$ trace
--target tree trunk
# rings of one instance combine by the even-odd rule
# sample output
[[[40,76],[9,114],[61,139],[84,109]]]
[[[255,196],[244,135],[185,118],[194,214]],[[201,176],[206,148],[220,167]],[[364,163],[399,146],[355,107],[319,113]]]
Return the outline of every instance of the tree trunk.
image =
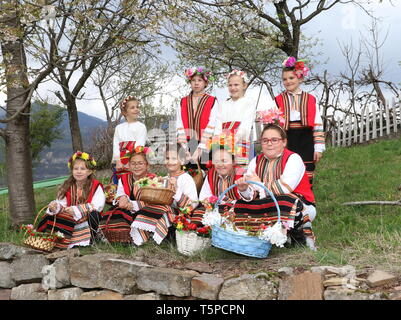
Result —
[[[374,75],[372,69],[369,69],[368,74],[369,79],[371,82],[377,95],[377,97],[378,101],[382,104],[383,111],[386,105],[386,100],[380,87],[378,80]]]
[[[12,224],[15,225],[27,222],[32,222],[32,217],[35,212],[35,208],[33,188],[32,166],[29,131],[29,114],[24,114],[20,114],[15,118],[7,123],[5,133],[6,159],[7,181],[9,190],[8,197],[10,206],[9,208]],[[22,41],[15,41],[13,42],[4,42],[1,46],[3,57],[8,57],[4,59],[7,85],[7,115],[12,116],[17,110],[21,108],[28,97],[26,90],[29,85],[27,74],[25,51]],[[9,24],[15,27],[17,23],[17,19],[9,19]],[[30,102],[24,111],[29,113],[30,109]]]
[[[67,107],[69,119],[71,136],[72,138],[72,142],[73,152],[80,151],[84,151],[82,139],[80,129],[77,109],[76,102],[77,101],[73,100],[68,103]]]
[[[80,151],[84,151],[83,148],[82,138],[80,130],[76,100],[75,96],[72,94],[69,88],[69,83],[64,70],[59,68],[59,72],[60,76],[62,89],[63,89],[64,97],[62,97],[60,93],[56,93],[56,95],[60,100],[67,108],[69,121],[73,152]]]

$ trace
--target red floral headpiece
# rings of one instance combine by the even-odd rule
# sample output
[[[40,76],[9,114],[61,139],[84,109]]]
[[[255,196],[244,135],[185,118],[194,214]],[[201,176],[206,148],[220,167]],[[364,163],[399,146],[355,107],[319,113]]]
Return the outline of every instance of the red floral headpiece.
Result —
[[[295,68],[294,72],[297,77],[300,78],[306,77],[308,73],[309,69],[309,68],[305,66],[304,60],[296,60],[296,58],[291,56],[284,60],[282,64],[284,66],[282,67]]]
[[[141,154],[141,153],[146,155],[151,153],[151,149],[147,147],[141,146],[136,146],[135,148],[135,141],[131,141],[127,142],[120,142],[119,146],[120,148],[120,160],[124,165],[128,163],[133,154]]]

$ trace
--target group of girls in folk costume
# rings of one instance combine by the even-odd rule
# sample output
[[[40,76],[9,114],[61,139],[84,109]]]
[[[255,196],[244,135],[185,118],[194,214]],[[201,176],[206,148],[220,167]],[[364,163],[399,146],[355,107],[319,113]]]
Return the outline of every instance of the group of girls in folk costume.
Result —
[[[102,184],[98,180],[94,179],[93,173],[96,166],[96,162],[89,154],[82,152],[77,152],[69,159],[68,166],[71,171],[71,175],[60,187],[57,195],[57,199],[49,203],[45,217],[39,222],[38,231],[43,232],[51,232],[54,224],[54,232],[60,231],[64,236],[63,240],[56,243],[56,247],[61,248],[71,248],[75,246],[88,246],[97,236],[98,231],[99,217],[105,204],[105,197]]]
[[[246,183],[247,180],[262,182],[276,197],[280,208],[282,220],[289,230],[290,237],[298,242],[305,242],[308,247],[315,250],[315,238],[310,224],[316,215],[315,200],[311,185],[315,161],[319,161],[324,150],[324,136],[322,122],[314,97],[300,90],[300,85],[308,70],[303,62],[291,57],[284,62],[283,81],[286,91],[275,98],[276,103],[285,116],[284,129],[276,125],[268,125],[263,131],[261,139],[262,154],[256,157],[248,164],[250,136],[256,113],[261,111],[252,100],[244,96],[247,84],[246,77],[242,71],[233,70],[228,76],[230,99],[218,106],[218,114],[214,134],[224,134],[234,136],[236,148],[240,150],[229,153],[226,147],[218,153],[213,153],[213,166],[208,172],[199,197],[200,202],[212,195],[218,196],[236,181],[239,185],[227,194],[218,208],[222,213],[234,204],[235,222],[240,225],[257,228],[258,223],[264,216],[271,225],[277,220],[277,213],[273,199],[266,195],[263,189]],[[200,224],[206,208],[201,206],[192,213],[191,221]],[[214,158],[215,154],[222,158],[227,157],[229,169],[223,172],[219,162]],[[234,169],[238,165],[248,168],[245,177],[240,177],[242,172]]]
[[[257,108],[255,101],[244,95],[249,82],[244,71],[234,70],[227,75],[230,98],[219,105],[216,98],[206,93],[206,89],[213,77],[210,72],[202,68],[186,69],[185,76],[191,87],[190,95],[182,98],[176,114],[177,143],[168,146],[164,163],[169,174],[168,184],[175,192],[173,205],[153,205],[139,200],[141,191],[139,179],[156,176],[149,172],[149,164],[146,152],[147,131],[145,126],[138,121],[140,110],[139,101],[131,95],[121,103],[121,110],[127,122],[116,126],[113,143],[113,157],[114,171],[123,172],[118,180],[117,192],[110,209],[103,214],[105,199],[102,185],[93,176],[95,161],[86,153],[76,152],[70,160],[71,176],[61,187],[56,200],[50,203],[45,218],[40,222],[39,231],[48,231],[53,225],[53,216],[56,215],[55,231],[63,232],[65,239],[57,245],[62,248],[70,248],[76,245],[89,245],[97,236],[97,232],[107,227],[129,232],[135,245],[140,245],[152,238],[159,245],[166,236],[179,210],[188,207],[192,210],[191,221],[199,225],[206,209],[199,203],[213,196],[217,197],[232,184],[237,183],[237,187],[230,190],[220,202],[219,209],[221,213],[234,210],[236,223],[254,228],[261,217],[271,223],[278,219],[273,201],[261,188],[248,184],[247,180],[262,182],[275,195],[280,206],[282,219],[286,225],[290,236],[298,241],[305,241],[310,248],[315,248],[311,223],[316,213],[311,185],[314,163],[320,159],[324,150],[324,137],[321,118],[314,97],[299,89],[307,70],[303,63],[291,57],[286,60],[282,75],[286,91],[275,98],[276,103],[285,116],[284,128],[270,124],[264,129],[261,138],[262,153],[249,162],[252,126],[257,113],[263,111],[263,106]],[[206,175],[198,198],[195,182],[190,175],[182,170],[182,165],[192,162],[192,168],[199,159]],[[212,166],[207,170],[206,162],[212,156]]]
[[[284,114],[285,120],[284,129],[286,130],[288,138],[288,149],[299,154],[303,159],[310,182],[312,183],[315,165],[320,159],[325,149],[325,140],[322,119],[319,110],[316,106],[316,98],[312,95],[302,90],[300,86],[309,69],[307,68],[302,60],[297,60],[293,57],[290,57],[283,62],[282,81],[286,91],[277,96],[275,99],[277,105]]]
[[[119,181],[116,195],[113,206],[107,212],[102,215],[100,228],[103,230],[107,227],[117,230],[129,230],[133,243],[139,246],[149,240],[151,236],[158,245],[167,236],[168,230],[180,208],[187,207],[195,208],[198,200],[195,183],[190,175],[181,170],[182,161],[178,155],[178,150],[176,145],[175,148],[170,148],[166,154],[166,167],[169,172],[170,177],[169,182],[169,187],[175,191],[174,200],[172,206],[149,204],[139,200],[141,190],[140,185],[136,183],[141,179],[147,177],[155,178],[155,175],[148,172],[149,168],[149,164],[146,156],[147,148],[141,147],[130,150],[127,150],[128,164],[131,173],[123,175]]]

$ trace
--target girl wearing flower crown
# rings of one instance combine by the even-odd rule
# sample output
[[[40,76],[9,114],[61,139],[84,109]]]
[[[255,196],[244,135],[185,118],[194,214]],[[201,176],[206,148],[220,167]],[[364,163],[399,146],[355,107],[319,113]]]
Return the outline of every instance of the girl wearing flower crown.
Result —
[[[207,162],[207,157],[205,153],[207,143],[214,131],[217,115],[216,98],[206,93],[205,90],[210,82],[214,80],[212,73],[201,67],[186,69],[185,74],[186,78],[191,87],[191,91],[189,95],[182,98],[176,114],[176,120],[177,140],[187,153],[187,159],[191,162],[186,166],[189,168],[197,168],[196,164],[201,158],[201,165],[202,169],[206,169],[204,162]]]
[[[120,105],[121,112],[125,118],[126,121],[116,126],[113,139],[113,154],[112,163],[115,163],[115,168],[117,172],[127,169],[120,160],[120,154],[126,151],[128,142],[133,143],[137,146],[145,146],[147,139],[147,130],[144,124],[137,120],[140,113],[140,104],[138,99],[132,96],[129,96],[123,100]],[[117,178],[114,176],[114,183],[117,183]]]
[[[116,231],[129,233],[131,225],[139,208],[137,199],[139,190],[139,186],[135,184],[135,182],[146,177],[153,178],[156,176],[149,172],[149,163],[146,155],[149,153],[149,149],[142,146],[135,147],[134,143],[127,145],[127,149],[121,152],[120,162],[127,166],[129,170],[129,173],[122,175],[118,181],[118,187],[113,202],[113,206],[106,212],[102,214],[100,224],[100,229],[104,231],[106,227]]]
[[[38,231],[43,232],[51,232],[55,218],[54,232],[61,232],[64,236],[62,241],[56,243],[56,247],[61,248],[71,248],[75,246],[87,246],[96,239],[97,235],[99,219],[99,213],[102,212],[105,202],[105,197],[102,184],[93,177],[96,161],[87,153],[78,151],[69,159],[68,166],[71,171],[71,175],[60,187],[57,194],[57,199],[49,203],[46,215],[39,224]]]
[[[316,98],[312,95],[304,91],[300,87],[304,78],[308,73],[309,69],[305,65],[304,60],[297,60],[293,57],[289,57],[283,63],[282,80],[286,91],[275,97],[275,100],[277,105],[284,114],[286,120],[284,125],[288,138],[288,149],[299,154],[302,158],[306,167],[307,173],[311,183],[312,184],[315,165],[321,158],[325,148],[325,140],[323,128],[323,123],[319,109],[316,105]]]
[[[245,169],[249,161],[249,153],[252,127],[256,116],[256,103],[252,98],[245,96],[248,84],[249,81],[245,72],[236,69],[227,74],[228,86],[230,98],[219,106],[219,110],[214,134],[218,135],[222,133],[231,134],[235,137],[235,144],[243,151],[236,155],[236,163]]]
[[[278,120],[267,124],[262,132],[260,140],[262,148],[262,153],[250,161],[246,175],[236,181],[241,198],[236,202],[234,210],[235,214],[235,222],[238,222],[237,226],[241,224],[246,224],[248,228],[258,229],[261,223],[274,224],[278,219],[276,207],[272,198],[261,187],[249,184],[245,181],[253,181],[262,183],[274,194],[280,208],[281,218],[282,223],[286,228],[283,233],[289,232],[290,238],[315,250],[315,238],[310,224],[316,216],[315,199],[301,156],[287,149],[287,135],[280,125],[284,121]]]
[[[212,165],[208,172],[199,195],[199,201],[202,202],[206,201],[209,202],[211,198],[217,199],[218,196],[242,176],[237,169],[235,161],[235,147],[233,137],[230,135],[213,136],[209,145],[209,148],[212,152]],[[236,187],[228,192],[219,205],[219,212],[223,213],[233,206],[236,200],[240,199],[240,196]],[[203,205],[194,210],[190,219],[194,223],[198,225],[202,225],[202,219],[207,207]]]

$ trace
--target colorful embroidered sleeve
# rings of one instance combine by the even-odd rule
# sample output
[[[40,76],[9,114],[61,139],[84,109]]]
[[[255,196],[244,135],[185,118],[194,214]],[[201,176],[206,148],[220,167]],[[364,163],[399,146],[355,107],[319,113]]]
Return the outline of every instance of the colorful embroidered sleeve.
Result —
[[[317,152],[324,152],[325,150],[325,134],[323,130],[323,123],[321,115],[318,106],[316,106],[316,110],[315,123],[313,130],[314,144],[314,151]]]
[[[84,217],[87,217],[88,214],[93,211],[97,211],[99,212],[103,210],[105,203],[105,196],[103,190],[101,186],[98,186],[94,195],[91,203],[80,204],[76,206],[72,206],[72,207],[74,211],[74,219],[78,221],[79,220]]]

